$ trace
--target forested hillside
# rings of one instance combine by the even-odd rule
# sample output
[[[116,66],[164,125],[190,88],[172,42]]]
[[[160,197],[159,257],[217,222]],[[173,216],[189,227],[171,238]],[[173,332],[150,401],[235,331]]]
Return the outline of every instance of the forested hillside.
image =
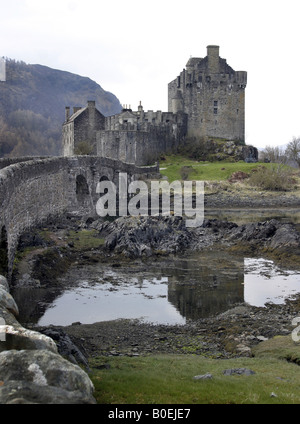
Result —
[[[112,115],[120,112],[121,106],[116,96],[102,89],[100,85],[88,78],[40,65],[31,65],[13,60],[7,58],[6,65],[6,82],[0,82],[0,157],[6,156],[47,155],[61,155],[61,137],[62,125],[65,115],[65,106],[86,106],[88,100],[95,100],[97,108],[106,116]]]

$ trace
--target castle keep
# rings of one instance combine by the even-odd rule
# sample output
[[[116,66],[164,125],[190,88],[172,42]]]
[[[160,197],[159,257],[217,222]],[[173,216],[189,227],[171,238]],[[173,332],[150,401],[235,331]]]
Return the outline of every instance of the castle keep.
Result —
[[[70,108],[66,107],[66,119],[63,125],[63,156],[71,156],[78,153],[77,149],[80,143],[87,143],[90,149],[89,154],[100,156],[138,165],[147,165],[153,163],[162,154],[176,152],[179,146],[183,144],[187,135],[196,136],[199,140],[219,139],[245,145],[245,89],[247,81],[247,73],[243,71],[234,71],[219,55],[219,46],[208,46],[206,58],[190,58],[186,66],[177,78],[168,84],[168,112],[156,111],[144,111],[141,102],[137,111],[132,111],[130,107],[124,107],[121,113],[113,116],[105,117],[97,110],[93,101],[89,101],[86,108],[75,108],[74,113],[70,116]],[[241,151],[241,159],[245,159],[250,155],[246,146]],[[251,149],[251,157],[255,154]]]
[[[227,64],[226,60],[219,57],[219,46],[207,46],[207,56],[204,58],[190,58],[185,69],[181,72],[179,76],[168,85],[168,110],[174,113],[183,112],[188,115],[188,123],[187,132],[191,134],[206,138],[217,138],[245,142],[245,89],[247,82],[247,73],[244,71],[235,71]]]

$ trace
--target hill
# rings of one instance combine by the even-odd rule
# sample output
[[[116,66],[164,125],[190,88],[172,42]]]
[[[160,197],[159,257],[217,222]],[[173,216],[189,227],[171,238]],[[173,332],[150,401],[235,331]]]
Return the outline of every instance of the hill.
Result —
[[[7,156],[46,155],[61,155],[61,130],[65,115],[65,106],[86,106],[87,100],[95,100],[97,108],[106,116],[112,115],[120,112],[121,106],[116,96],[106,91],[98,84],[89,78],[37,64],[33,65],[9,59],[6,62],[6,82],[0,82],[0,157]]]

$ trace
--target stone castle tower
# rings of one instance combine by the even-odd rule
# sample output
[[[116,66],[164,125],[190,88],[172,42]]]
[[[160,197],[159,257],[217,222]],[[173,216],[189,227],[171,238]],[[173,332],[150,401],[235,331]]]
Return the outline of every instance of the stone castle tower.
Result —
[[[183,112],[188,115],[188,134],[206,138],[217,138],[245,143],[245,89],[247,82],[247,72],[243,71],[235,71],[227,64],[226,59],[222,59],[219,55],[219,46],[211,45],[207,47],[207,56],[204,58],[190,58],[184,70],[180,74],[177,78],[168,84],[168,111],[174,113]]]

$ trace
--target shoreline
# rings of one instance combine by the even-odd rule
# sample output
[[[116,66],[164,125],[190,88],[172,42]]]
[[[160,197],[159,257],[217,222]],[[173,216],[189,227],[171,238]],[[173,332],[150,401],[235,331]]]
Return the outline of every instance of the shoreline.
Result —
[[[286,336],[291,334],[293,330],[292,320],[300,314],[300,294],[293,300],[288,300],[283,304],[268,304],[264,307],[252,306],[246,303],[239,303],[234,305],[227,311],[208,318],[202,318],[195,321],[187,320],[186,324],[176,325],[148,324],[136,319],[121,319],[85,324],[78,322],[65,326],[59,325],[41,326],[33,325],[31,329],[50,336],[56,332],[58,347],[61,340],[68,336],[72,342],[85,357],[87,362],[89,358],[100,356],[135,356],[164,353],[171,354],[193,354],[210,357],[224,358],[252,357],[252,349],[263,341],[279,335]],[[123,266],[132,262],[130,258],[118,253],[110,252],[104,247],[100,250],[88,250],[81,252],[73,253],[73,261],[77,255],[82,266],[91,264],[95,261],[114,267],[122,262]],[[212,224],[216,224],[216,228],[208,226],[208,238],[212,234],[217,234],[216,230],[218,222]],[[227,250],[229,246],[222,246],[230,254],[235,256],[235,251]],[[231,231],[229,227],[229,234],[240,227],[236,226]],[[154,256],[154,261],[159,260],[159,256]],[[261,230],[265,233],[264,225]],[[258,245],[262,244],[259,238]],[[141,257],[141,264],[144,263]],[[182,252],[181,256],[186,254]]]
[[[111,321],[104,321],[91,324],[82,324],[78,322],[65,326],[54,325],[43,327],[33,327],[33,329],[47,335],[57,331],[62,339],[67,335],[85,356],[87,361],[98,356],[139,356],[161,354],[193,354],[209,358],[224,359],[246,357],[253,357],[252,350],[260,343],[276,336],[291,336],[294,328],[291,321],[300,315],[300,294],[292,300],[287,300],[283,305],[270,304],[265,307],[256,307],[243,303],[237,304],[227,311],[212,317],[200,319],[180,325],[168,325],[145,323],[136,319],[119,319]]]

